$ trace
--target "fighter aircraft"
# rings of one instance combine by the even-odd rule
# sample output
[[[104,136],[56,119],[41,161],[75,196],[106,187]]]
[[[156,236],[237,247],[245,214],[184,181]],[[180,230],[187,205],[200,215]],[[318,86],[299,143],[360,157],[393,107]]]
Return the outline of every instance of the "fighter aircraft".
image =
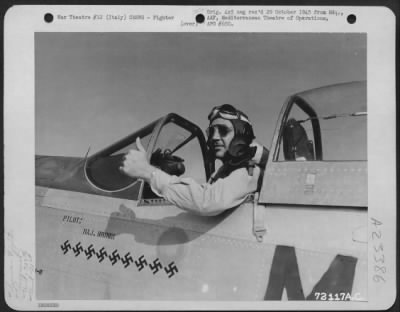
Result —
[[[198,126],[175,113],[170,113],[104,149],[81,158],[74,157],[36,156],[36,293],[37,299],[215,300],[367,300],[367,137],[366,82],[350,82],[314,89],[289,96],[279,114],[259,194],[253,194],[240,206],[213,217],[196,215],[182,210],[156,195],[144,181],[126,176],[118,169],[125,153],[135,146],[136,137],[140,137],[152,164],[171,174],[194,177],[201,182],[207,181],[215,167],[215,162],[207,152],[206,142],[203,132]]]

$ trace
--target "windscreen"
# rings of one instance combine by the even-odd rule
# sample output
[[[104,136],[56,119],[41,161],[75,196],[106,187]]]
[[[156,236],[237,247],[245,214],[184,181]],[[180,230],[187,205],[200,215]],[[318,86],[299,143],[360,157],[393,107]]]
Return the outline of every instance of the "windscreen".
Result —
[[[350,83],[321,88],[299,94],[294,99],[290,110],[286,120],[287,124],[292,123],[297,129],[297,137],[287,139],[287,141],[293,142],[292,150],[297,154],[289,159],[284,155],[284,143],[280,144],[278,161],[293,160],[316,160],[315,155],[308,157],[300,157],[306,154],[310,155],[314,153],[316,148],[316,141],[320,136],[322,152],[322,156],[320,160],[329,161],[352,161],[367,160],[367,117],[366,86],[365,82]],[[310,115],[304,105],[310,106],[316,115]],[[320,129],[316,129],[312,122],[318,122]]]
[[[88,181],[96,188],[106,192],[119,192],[132,186],[138,179],[134,177],[130,177],[123,173],[118,169],[122,166],[124,159],[124,155],[131,149],[137,149],[136,142],[137,137],[141,137],[141,142],[145,149],[147,149],[156,124],[154,121],[153,123],[122,140],[103,150],[89,158],[86,164],[85,171]]]

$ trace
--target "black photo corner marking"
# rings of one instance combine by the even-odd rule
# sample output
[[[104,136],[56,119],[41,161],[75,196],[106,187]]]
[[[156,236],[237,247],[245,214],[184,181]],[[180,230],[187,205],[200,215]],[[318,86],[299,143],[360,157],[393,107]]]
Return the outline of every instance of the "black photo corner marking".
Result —
[[[205,18],[203,14],[197,14],[195,18],[197,23],[201,24],[202,23],[205,21]]]
[[[54,18],[52,14],[50,13],[46,13],[44,16],[44,18],[45,22],[50,23],[52,22]]]
[[[356,16],[353,14],[351,14],[347,16],[347,22],[350,24],[354,24],[356,21]]]

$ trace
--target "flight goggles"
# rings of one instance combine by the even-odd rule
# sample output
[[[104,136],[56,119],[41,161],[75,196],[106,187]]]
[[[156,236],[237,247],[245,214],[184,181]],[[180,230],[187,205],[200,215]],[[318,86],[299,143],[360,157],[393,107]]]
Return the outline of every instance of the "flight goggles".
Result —
[[[248,123],[250,123],[248,116],[239,110],[235,109],[232,105],[228,104],[223,104],[223,105],[215,107],[212,110],[208,116],[208,119],[211,121],[219,117],[225,119],[231,120],[235,119],[244,121]]]
[[[217,129],[220,136],[221,137],[225,137],[234,129],[232,129],[225,125],[219,124],[208,127],[206,130],[206,134],[208,138],[212,138],[214,135]]]

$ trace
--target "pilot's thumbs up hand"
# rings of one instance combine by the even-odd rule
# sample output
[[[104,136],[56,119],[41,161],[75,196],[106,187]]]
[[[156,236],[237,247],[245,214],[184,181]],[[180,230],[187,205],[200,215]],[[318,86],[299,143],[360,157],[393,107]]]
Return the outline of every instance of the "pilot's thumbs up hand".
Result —
[[[136,143],[138,150],[132,149],[125,155],[122,165],[120,168],[121,172],[131,177],[142,178],[146,180],[150,180],[151,174],[156,168],[150,165],[147,159],[146,155],[146,151],[141,143],[139,138],[137,138]]]
[[[143,152],[146,153],[146,151],[143,146],[140,140],[140,137],[137,137],[136,140],[136,144],[138,148],[138,150]]]

